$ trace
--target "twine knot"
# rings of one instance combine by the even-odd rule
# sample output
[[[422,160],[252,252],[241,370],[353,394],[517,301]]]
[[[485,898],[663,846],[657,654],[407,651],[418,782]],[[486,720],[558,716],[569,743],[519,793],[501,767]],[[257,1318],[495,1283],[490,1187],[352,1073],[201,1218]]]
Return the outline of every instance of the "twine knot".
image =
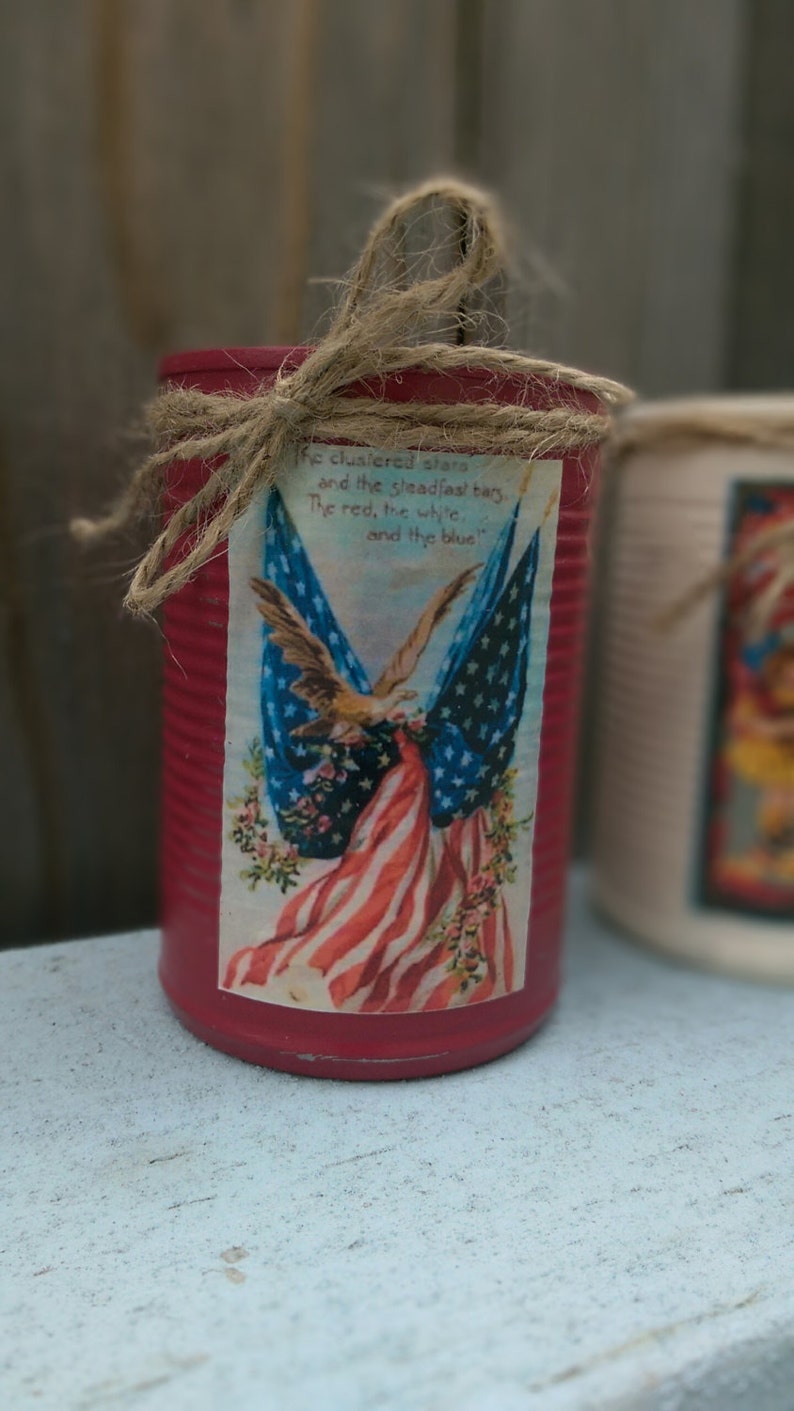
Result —
[[[299,445],[309,439],[340,440],[394,450],[434,445],[466,453],[483,452],[527,457],[550,448],[569,453],[604,440],[610,429],[610,408],[631,396],[621,384],[554,363],[492,348],[426,341],[422,336],[429,325],[448,315],[461,324],[471,295],[506,267],[505,247],[496,206],[489,195],[459,181],[443,178],[421,186],[391,204],[374,225],[327,334],[295,370],[285,373],[251,397],[202,393],[190,388],[167,388],[147,408],[147,420],[156,445],[110,513],[99,521],[73,521],[72,529],[80,538],[94,538],[124,526],[158,501],[165,469],[175,461],[203,459],[212,466],[203,485],[188,502],[176,509],[137,566],[124,602],[132,613],[149,613],[189,580],[212,555],[259,491],[273,484]],[[597,396],[604,410],[590,413],[565,404],[542,410],[490,400],[474,403],[389,402],[374,395],[379,382],[409,370],[450,374],[467,368],[561,382]],[[401,284],[403,230],[429,201],[447,205],[460,231],[457,256],[449,269]],[[354,395],[358,387],[372,395]]]
[[[284,421],[290,428],[303,427],[316,419],[316,411],[312,409],[305,399],[279,389],[277,384],[270,397],[271,412],[274,418]]]

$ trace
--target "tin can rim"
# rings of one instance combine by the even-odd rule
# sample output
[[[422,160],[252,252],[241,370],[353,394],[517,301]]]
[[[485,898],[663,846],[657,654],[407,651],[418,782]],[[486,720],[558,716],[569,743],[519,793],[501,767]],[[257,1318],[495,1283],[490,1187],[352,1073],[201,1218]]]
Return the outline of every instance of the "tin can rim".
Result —
[[[529,384],[533,387],[543,405],[556,405],[561,401],[593,412],[603,410],[599,398],[592,392],[578,388],[563,379],[552,379],[509,371],[496,373],[490,369],[473,365],[447,372],[428,373],[421,369],[409,369],[398,378],[386,378],[390,388],[386,395],[391,397],[398,389],[393,384],[401,384],[402,394],[395,397],[401,401],[416,384],[415,379],[432,379],[438,383],[450,381],[477,400],[484,385],[501,388],[506,402],[520,399]],[[208,373],[254,373],[273,374],[283,367],[291,369],[299,366],[314,349],[311,345],[289,346],[232,346],[180,351],[163,356],[158,367],[158,380],[167,381]]]
[[[164,355],[160,361],[157,372],[161,380],[185,373],[221,371],[228,371],[236,368],[245,371],[277,371],[285,362],[298,364],[303,361],[311,350],[308,346],[245,346],[213,347],[182,350]]]

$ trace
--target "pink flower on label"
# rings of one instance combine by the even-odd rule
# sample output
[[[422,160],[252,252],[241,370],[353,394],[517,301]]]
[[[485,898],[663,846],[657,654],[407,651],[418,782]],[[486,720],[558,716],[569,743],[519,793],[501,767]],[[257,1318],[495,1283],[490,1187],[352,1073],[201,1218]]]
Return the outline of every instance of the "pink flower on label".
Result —
[[[326,815],[320,815],[316,821],[316,827],[319,832],[325,832],[332,827],[332,820]]]
[[[335,774],[335,769],[333,764],[330,760],[326,760],[315,770],[316,777],[324,779],[333,779]]]
[[[318,776],[320,767],[319,766],[305,771],[302,776],[303,782],[306,784],[310,784],[314,782]]]
[[[255,801],[251,801],[244,808],[240,809],[237,815],[238,822],[244,826],[252,826],[256,823],[258,814],[258,805]]]
[[[263,859],[269,853],[269,845],[267,841],[261,838],[256,845],[256,855]]]

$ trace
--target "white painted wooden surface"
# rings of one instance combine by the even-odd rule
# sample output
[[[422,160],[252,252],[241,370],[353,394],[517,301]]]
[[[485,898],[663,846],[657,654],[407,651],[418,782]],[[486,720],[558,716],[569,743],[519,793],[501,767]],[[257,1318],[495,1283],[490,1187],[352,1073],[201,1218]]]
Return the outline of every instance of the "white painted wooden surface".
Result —
[[[682,970],[626,946],[586,919],[577,892],[570,929],[569,980],[558,1015],[523,1051],[469,1074],[397,1085],[348,1085],[279,1075],[247,1066],[202,1046],[172,1020],[156,987],[153,932],[12,952],[1,958],[5,1096],[3,1407],[62,1411],[139,1408],[149,1411],[418,1411],[790,1411],[794,1364],[794,1091],[790,1047],[793,995]]]

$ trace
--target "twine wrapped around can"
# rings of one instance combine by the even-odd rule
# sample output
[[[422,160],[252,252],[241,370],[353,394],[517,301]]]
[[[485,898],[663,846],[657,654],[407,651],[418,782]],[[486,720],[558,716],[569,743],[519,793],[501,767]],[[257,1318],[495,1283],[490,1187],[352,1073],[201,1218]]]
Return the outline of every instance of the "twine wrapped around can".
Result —
[[[599,657],[597,780],[594,817],[595,895],[600,908],[636,936],[695,963],[761,978],[794,979],[794,398],[783,395],[726,397],[635,406],[622,416],[614,440],[616,502]]]
[[[464,1068],[515,1047],[541,1023],[557,992],[587,574],[587,538],[600,445],[610,429],[610,409],[627,394],[617,383],[503,350],[420,341],[444,317],[459,325],[473,292],[501,268],[504,251],[493,203],[479,191],[445,179],[396,202],[375,226],[329,332],[315,349],[235,349],[176,355],[162,364],[163,391],[148,412],[157,447],[106,520],[76,527],[84,538],[109,533],[161,496],[165,523],[133,577],[126,604],[140,614],[164,604],[165,661],[161,980],[174,1010],[199,1037],[243,1058],[293,1071],[353,1078],[396,1078]],[[399,233],[431,201],[450,208],[461,233],[457,256],[445,273],[400,284]]]
[[[609,432],[609,407],[627,400],[630,394],[621,384],[552,362],[494,348],[411,341],[441,316],[463,318],[467,299],[505,269],[506,251],[496,206],[490,196],[457,180],[432,181],[394,202],[374,226],[328,333],[297,367],[280,368],[274,380],[245,398],[201,392],[185,386],[167,387],[147,409],[146,420],[156,444],[110,513],[100,520],[74,519],[72,532],[85,543],[117,531],[159,502],[164,472],[177,461],[220,459],[193,498],[173,514],[135,570],[124,604],[134,613],[151,612],[209,559],[258,491],[274,483],[296,449],[307,440],[344,440],[396,450],[432,445],[445,450],[531,456],[552,445],[560,452],[578,451],[604,440]],[[409,371],[454,376],[469,370],[522,379],[538,379],[592,393],[600,405],[585,411],[563,398],[561,405],[532,406],[520,400],[508,405],[486,395],[475,403],[433,402],[390,403],[378,396],[383,381]],[[429,201],[447,206],[461,226],[461,257],[445,273],[418,280],[404,288],[394,283],[402,228]],[[175,563],[166,563],[180,540],[183,548]]]

